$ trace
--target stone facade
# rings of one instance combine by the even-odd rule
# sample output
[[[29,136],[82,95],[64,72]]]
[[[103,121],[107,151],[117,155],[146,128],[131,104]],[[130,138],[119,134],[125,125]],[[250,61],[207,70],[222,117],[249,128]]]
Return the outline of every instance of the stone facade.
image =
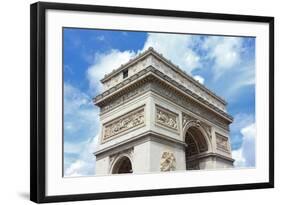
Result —
[[[142,173],[168,171],[227,168],[233,166],[229,135],[229,125],[233,119],[226,111],[226,102],[208,89],[186,74],[173,64],[152,49],[149,50],[107,75],[102,80],[105,91],[94,98],[94,103],[100,107],[100,120],[102,129],[96,153],[96,174],[101,175],[120,173]],[[128,77],[123,75],[124,69],[128,73]]]

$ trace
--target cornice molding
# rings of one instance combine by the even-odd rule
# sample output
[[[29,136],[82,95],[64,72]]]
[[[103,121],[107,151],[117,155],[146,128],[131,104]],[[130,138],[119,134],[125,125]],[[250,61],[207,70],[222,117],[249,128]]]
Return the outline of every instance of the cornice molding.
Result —
[[[101,79],[102,84],[103,83],[107,81],[113,77],[117,75],[124,70],[128,68],[150,55],[154,56],[156,58],[162,62],[174,71],[190,81],[195,85],[203,90],[224,105],[227,105],[227,102],[221,97],[197,81],[191,76],[189,75],[178,66],[166,58],[161,54],[156,51],[151,47],[148,48],[148,49],[134,58],[129,60],[127,63],[121,65],[119,68],[115,69],[110,73],[105,75],[103,79]]]
[[[136,136],[112,145],[96,151],[96,152],[92,153],[98,158],[103,155],[108,153],[111,152],[110,154],[115,153],[117,153],[119,148],[123,149],[123,147],[127,147],[125,148],[127,149],[136,145],[137,144],[143,143],[148,141],[163,142],[167,143],[171,143],[174,145],[176,145],[184,148],[186,146],[185,142],[181,141],[182,140],[177,139],[152,131],[148,131]]]
[[[147,82],[151,82],[151,81],[155,82],[157,81],[162,83],[160,84],[179,90],[194,101],[198,101],[205,105],[209,109],[215,113],[219,114],[226,118],[231,122],[233,121],[233,117],[229,115],[229,114],[218,108],[201,97],[194,92],[187,88],[171,78],[152,66],[148,66],[148,67],[144,69],[108,90],[96,96],[93,100],[96,105],[100,107],[104,106],[111,101],[121,96],[125,93],[127,93],[131,90]]]

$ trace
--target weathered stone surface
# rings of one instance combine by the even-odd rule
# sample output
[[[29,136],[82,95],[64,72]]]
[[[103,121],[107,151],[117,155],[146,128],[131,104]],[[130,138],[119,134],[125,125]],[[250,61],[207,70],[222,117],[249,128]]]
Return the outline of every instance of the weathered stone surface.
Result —
[[[233,119],[225,110],[226,102],[172,64],[154,51],[150,51],[140,55],[136,60],[132,60],[106,76],[103,80],[105,91],[94,98],[95,104],[100,107],[100,120],[102,129],[96,153],[96,174],[100,175],[116,173],[116,169],[126,173],[148,173],[153,172],[204,169],[229,168],[233,166],[233,162],[229,140],[229,125]],[[123,69],[128,69],[128,77],[123,79],[122,73]],[[122,165],[123,158],[126,163]]]

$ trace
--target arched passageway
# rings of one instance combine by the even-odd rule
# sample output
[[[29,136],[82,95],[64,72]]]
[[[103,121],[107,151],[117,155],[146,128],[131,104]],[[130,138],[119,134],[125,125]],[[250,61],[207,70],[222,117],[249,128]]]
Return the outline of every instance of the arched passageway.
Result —
[[[112,174],[118,174],[127,173],[131,173],[133,172],[132,168],[132,164],[129,158],[125,156],[122,157],[116,161],[117,162],[113,165]]]
[[[195,126],[191,126],[193,127],[189,127],[186,133],[185,138],[185,143],[187,144],[186,151],[186,169],[189,170],[196,170],[200,169],[200,153],[202,153],[208,151],[208,144],[204,135],[200,130],[200,129]]]

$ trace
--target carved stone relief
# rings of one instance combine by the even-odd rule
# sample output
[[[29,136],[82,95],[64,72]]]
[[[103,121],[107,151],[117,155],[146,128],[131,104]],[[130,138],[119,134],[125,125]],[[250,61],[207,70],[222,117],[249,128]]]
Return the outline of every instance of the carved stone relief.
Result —
[[[115,91],[124,86],[128,83],[144,75],[148,72],[152,72],[154,73],[168,82],[173,84],[175,86],[184,91],[188,94],[192,96],[196,99],[200,101],[210,107],[210,108],[215,110],[221,114],[231,119],[231,115],[230,117],[225,111],[221,110],[213,105],[212,102],[209,101],[201,97],[185,86],[183,84],[176,81],[163,73],[157,69],[151,66],[148,67],[144,69],[143,69],[125,80],[101,94],[96,96],[94,100],[95,102],[99,101],[103,98]],[[181,99],[186,101],[186,97],[181,97],[185,99]],[[101,105],[102,108],[105,105]],[[173,92],[174,94],[174,90],[170,92]],[[194,101],[192,102],[196,104]],[[178,97],[176,96],[175,96],[176,98]],[[192,99],[187,99],[190,100]]]
[[[101,106],[101,111],[104,112],[108,111],[129,100],[136,96],[149,90],[151,90],[160,95],[185,108],[194,113],[199,115],[204,118],[216,124],[224,129],[229,130],[228,126],[229,122],[211,111],[205,107],[202,106],[193,100],[181,94],[162,82],[153,80],[155,81],[149,81],[143,82],[143,85],[139,87],[137,86],[129,91],[118,97]],[[168,82],[172,82],[169,77],[166,79],[165,75],[159,71],[151,67],[146,68],[146,69],[139,72],[132,77],[138,78],[150,70],[154,72],[161,77],[165,78]],[[189,94],[195,97],[199,100],[203,100],[197,97],[189,90],[184,88],[180,83],[178,87],[184,90]],[[99,100],[106,96],[108,91],[98,96],[95,99],[95,101]],[[115,89],[119,89],[118,85],[119,86],[124,86],[119,83]],[[220,113],[226,116],[232,118],[226,113]],[[204,102],[207,104],[209,103],[206,101]]]
[[[213,103],[214,104],[220,109],[225,111],[225,106],[220,102],[212,96],[202,89],[195,85],[187,79],[182,77],[183,76],[179,74],[174,71],[165,64],[155,58],[152,58],[152,65],[154,66],[161,71],[162,71],[167,75],[173,79],[177,81],[182,84],[183,84],[194,92],[196,92],[201,97],[205,99],[209,98]]]
[[[192,121],[196,123],[199,128],[199,126],[202,127],[210,139],[212,137],[211,132],[211,126],[210,126],[203,122],[187,114],[183,113],[182,112],[182,117],[183,127],[185,127],[187,123]]]
[[[222,151],[229,152],[228,143],[229,145],[228,141],[228,138],[224,136],[217,133],[216,134],[216,141],[217,149],[221,150]]]
[[[164,86],[157,83],[153,83],[152,89],[158,94],[164,97],[181,106],[189,110],[194,113],[199,115],[204,118],[216,124],[224,129],[229,130],[228,124],[222,118],[211,112],[204,107],[197,104],[197,103],[186,97],[184,97],[176,92],[174,92],[171,88],[167,87],[164,87]]]
[[[109,171],[110,173],[110,169],[112,171],[113,166],[116,161],[117,158],[118,160],[119,156],[123,155],[128,156],[131,162],[133,162],[133,160],[134,148],[132,147],[133,148],[126,149],[114,154],[110,155],[109,158],[109,166],[110,164],[109,169],[110,167]]]
[[[201,125],[202,127],[205,131],[209,138],[210,140],[212,137],[211,130],[211,126],[210,126],[205,123],[201,122]]]
[[[111,165],[113,161],[121,155],[125,154],[129,156],[131,160],[132,158],[133,160],[133,156],[134,150],[133,148],[128,148],[130,149],[123,150],[120,152],[113,154],[109,156],[109,161]]]
[[[188,122],[192,120],[197,120],[195,118],[191,116],[184,113],[182,114],[183,120],[182,119],[183,125],[184,128],[185,126]]]
[[[157,106],[156,107],[156,123],[172,129],[177,130],[178,130],[178,115],[175,113],[171,113],[173,112],[164,109]]]
[[[103,130],[104,128],[103,140],[106,140],[114,136],[123,132],[139,126],[144,124],[144,107],[142,107],[142,108],[128,113],[124,116],[120,117],[120,118],[106,124],[105,124]]]
[[[164,151],[166,152],[163,152],[161,157],[160,164],[160,170],[164,172],[167,171],[172,171],[176,170],[176,159],[173,153],[168,151]]]
[[[101,108],[101,113],[104,113],[126,102],[143,93],[149,90],[149,84],[144,84],[138,87],[137,88],[125,93],[121,96],[120,97],[115,99],[111,101],[106,105],[102,107]]]

